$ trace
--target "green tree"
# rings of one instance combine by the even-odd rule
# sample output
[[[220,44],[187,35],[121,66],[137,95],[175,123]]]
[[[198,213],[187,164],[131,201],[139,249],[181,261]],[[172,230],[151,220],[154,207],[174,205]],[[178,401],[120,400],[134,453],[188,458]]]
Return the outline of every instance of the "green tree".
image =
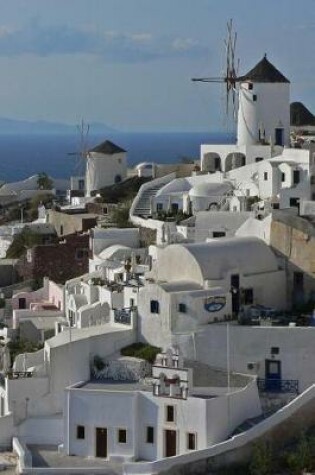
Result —
[[[38,188],[39,189],[49,190],[53,188],[53,180],[44,172],[42,172],[38,174],[37,182]]]

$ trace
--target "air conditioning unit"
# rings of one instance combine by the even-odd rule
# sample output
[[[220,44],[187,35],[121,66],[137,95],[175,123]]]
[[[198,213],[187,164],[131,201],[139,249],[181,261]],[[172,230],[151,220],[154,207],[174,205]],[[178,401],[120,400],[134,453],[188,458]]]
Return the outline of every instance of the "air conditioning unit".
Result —
[[[259,372],[258,371],[260,367],[260,363],[258,362],[250,362],[248,363],[247,364],[247,370],[255,372]]]

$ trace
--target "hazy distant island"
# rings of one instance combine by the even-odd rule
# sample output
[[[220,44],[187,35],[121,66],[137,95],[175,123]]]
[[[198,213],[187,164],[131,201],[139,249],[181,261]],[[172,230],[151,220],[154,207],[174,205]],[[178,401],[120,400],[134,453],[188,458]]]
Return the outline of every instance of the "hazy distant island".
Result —
[[[77,133],[78,124],[68,124],[56,122],[44,121],[46,120],[30,121],[0,117],[0,134],[4,135],[15,134],[68,134]],[[98,122],[91,122],[89,125],[90,131],[96,134],[109,133],[116,133],[120,131],[105,124]]]

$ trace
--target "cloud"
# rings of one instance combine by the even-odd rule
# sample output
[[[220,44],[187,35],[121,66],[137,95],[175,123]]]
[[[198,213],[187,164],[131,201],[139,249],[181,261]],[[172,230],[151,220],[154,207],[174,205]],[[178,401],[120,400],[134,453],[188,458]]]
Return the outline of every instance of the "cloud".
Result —
[[[141,62],[152,61],[164,58],[189,57],[199,57],[207,54],[208,50],[197,41],[191,38],[156,37],[146,32],[140,32],[128,33],[116,31],[99,31],[89,25],[76,28],[63,25],[49,26],[43,26],[36,16],[30,23],[19,29],[10,28],[4,25],[0,26],[0,56],[10,57],[31,54],[43,57],[52,55],[79,54],[88,54],[100,56],[105,62]]]

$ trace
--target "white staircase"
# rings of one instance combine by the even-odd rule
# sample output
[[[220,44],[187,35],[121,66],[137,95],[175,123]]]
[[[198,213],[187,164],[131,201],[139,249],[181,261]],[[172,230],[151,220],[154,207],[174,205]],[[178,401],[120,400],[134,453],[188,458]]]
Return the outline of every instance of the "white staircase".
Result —
[[[141,186],[137,195],[132,205],[131,211],[131,215],[143,218],[147,218],[151,217],[152,213],[151,205],[152,201],[152,198],[156,196],[157,192],[164,186],[171,181],[176,177],[175,173],[172,173],[161,178],[155,179]]]

